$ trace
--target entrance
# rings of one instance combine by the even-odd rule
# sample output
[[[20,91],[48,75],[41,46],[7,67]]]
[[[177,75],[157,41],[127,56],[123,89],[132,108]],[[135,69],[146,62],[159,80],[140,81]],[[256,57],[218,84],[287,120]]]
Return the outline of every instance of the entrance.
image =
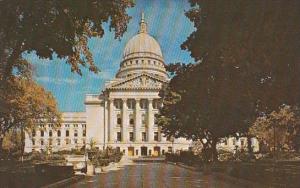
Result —
[[[154,154],[153,155],[157,157],[158,156],[160,156],[160,147],[156,146],[154,148]]]
[[[134,147],[128,147],[128,156],[134,156]]]
[[[142,148],[141,146],[141,155],[143,156],[147,156],[147,147],[143,146]]]

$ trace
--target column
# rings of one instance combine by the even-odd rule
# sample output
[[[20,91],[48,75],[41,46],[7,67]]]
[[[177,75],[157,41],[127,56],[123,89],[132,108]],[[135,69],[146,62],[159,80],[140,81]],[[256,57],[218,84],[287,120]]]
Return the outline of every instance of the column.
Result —
[[[136,99],[135,102],[135,141],[140,142],[141,140],[141,134],[142,134],[140,130],[141,130],[141,121],[140,106],[140,99]]]
[[[154,141],[154,116],[152,102],[153,100],[152,99],[148,99],[148,116],[147,114],[148,120],[148,141]]]
[[[107,147],[107,143],[109,140],[109,132],[108,128],[109,130],[108,122],[109,122],[108,118],[110,117],[108,113],[109,113],[109,109],[108,111],[109,107],[108,106],[109,103],[106,98],[104,101],[104,116],[105,114],[104,121],[104,127],[105,131],[104,135],[105,133],[104,139],[105,139],[104,141],[105,145],[103,146]]]
[[[107,139],[111,142],[115,141],[114,140],[113,129],[113,122],[114,118],[113,120],[114,105],[114,101],[113,99],[109,99],[109,114],[108,118],[109,117],[108,131],[109,139]]]
[[[122,105],[122,141],[127,142],[128,140],[128,133],[129,135],[128,128],[128,123],[129,119],[128,121],[127,110],[127,99],[122,99],[123,104]]]

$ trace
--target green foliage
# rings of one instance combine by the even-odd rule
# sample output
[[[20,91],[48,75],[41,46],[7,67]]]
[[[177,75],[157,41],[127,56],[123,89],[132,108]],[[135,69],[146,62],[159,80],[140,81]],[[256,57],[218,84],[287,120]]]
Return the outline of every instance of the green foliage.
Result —
[[[300,133],[300,112],[298,108],[284,105],[277,110],[265,115],[258,118],[250,129],[250,134],[256,135],[260,142],[265,144],[268,148],[274,150],[274,145],[277,150],[287,150],[289,151],[298,149],[297,137],[299,137]]]
[[[17,64],[16,60],[21,59],[22,52],[30,52],[34,51],[40,58],[52,58],[55,53],[59,58],[67,58],[67,63],[71,65],[71,70],[81,74],[80,66],[88,66],[90,71],[97,72],[98,68],[96,67],[91,54],[87,45],[89,37],[101,37],[104,35],[103,22],[110,22],[110,30],[115,30],[115,37],[118,38],[127,30],[127,24],[130,18],[125,11],[134,4],[129,0],[112,0],[108,1],[98,0],[89,0],[85,1],[75,0],[51,0],[47,1],[41,0],[35,1],[27,0],[23,1],[17,0],[5,0],[0,2],[0,42],[0,63],[1,61],[0,73],[8,77],[13,69]]]
[[[103,151],[101,150],[95,151],[93,150],[89,152],[89,158],[93,164],[94,165],[97,167],[98,166],[106,166],[111,162],[119,162],[121,160],[122,154],[122,153],[115,149],[109,148],[107,148],[107,149]]]

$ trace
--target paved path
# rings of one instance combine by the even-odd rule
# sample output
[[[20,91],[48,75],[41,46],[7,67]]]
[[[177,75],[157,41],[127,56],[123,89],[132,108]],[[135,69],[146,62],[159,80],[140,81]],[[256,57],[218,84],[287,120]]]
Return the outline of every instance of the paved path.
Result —
[[[104,188],[194,188],[198,187],[207,188],[235,188],[235,186],[226,183],[218,180],[214,177],[210,175],[204,175],[200,172],[193,171],[173,165],[162,163],[137,163],[137,164],[129,166],[124,167],[119,170],[112,171],[105,173],[100,174],[93,177],[87,177],[82,181],[68,187],[77,188],[91,188],[95,187]]]

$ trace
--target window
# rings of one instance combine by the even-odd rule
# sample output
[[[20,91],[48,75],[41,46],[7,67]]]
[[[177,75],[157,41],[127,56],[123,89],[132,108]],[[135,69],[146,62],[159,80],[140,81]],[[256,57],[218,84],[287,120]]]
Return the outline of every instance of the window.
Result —
[[[42,129],[40,132],[41,137],[44,137],[44,131]]]
[[[52,130],[49,130],[49,137],[52,137]]]
[[[117,141],[121,141],[122,140],[121,133],[122,132],[117,132]]]
[[[86,135],[86,130],[83,130],[82,135],[84,138]]]
[[[154,117],[154,125],[157,126],[158,126],[158,114],[155,114]]]
[[[82,128],[86,128],[86,124],[82,124]]]
[[[128,99],[127,101],[127,105],[128,109],[134,109],[135,107],[135,101],[132,99]]]
[[[117,114],[117,125],[121,125],[122,123],[122,119],[120,114]]]
[[[53,127],[53,124],[48,124],[48,127],[51,128]]]
[[[69,124],[65,124],[66,129],[68,126],[69,128]]]
[[[114,101],[114,106],[115,104],[116,109],[122,109],[122,101],[118,99]]]
[[[77,137],[78,135],[78,130],[74,130],[74,137]]]
[[[156,100],[153,100],[152,104],[154,109],[158,109],[159,107],[159,100],[155,99]]]
[[[57,136],[60,137],[61,135],[61,131],[59,129],[57,132]]]
[[[33,138],[32,143],[33,147],[35,144],[35,140]]]
[[[158,132],[154,132],[154,141],[159,141]]]
[[[42,139],[41,141],[41,145],[44,145],[44,141]]]
[[[74,143],[77,144],[78,142],[78,140],[76,139],[74,139]]]
[[[36,135],[36,131],[34,130],[32,130],[32,137],[35,137]]]
[[[66,130],[66,137],[69,137],[69,130]]]
[[[74,124],[74,128],[78,128],[78,124]]]
[[[130,114],[129,117],[129,123],[132,127],[134,124],[134,119],[133,114]]]
[[[70,140],[68,139],[64,140],[66,141],[66,145],[70,144]]]
[[[145,126],[146,124],[146,115],[144,114],[142,114],[142,125]]]
[[[141,109],[147,109],[148,101],[146,99],[142,99],[141,101],[140,99],[140,105]]]
[[[130,132],[129,135],[130,141],[134,141],[134,136],[133,132]]]
[[[146,141],[147,139],[147,137],[146,132],[142,132],[142,141]]]

